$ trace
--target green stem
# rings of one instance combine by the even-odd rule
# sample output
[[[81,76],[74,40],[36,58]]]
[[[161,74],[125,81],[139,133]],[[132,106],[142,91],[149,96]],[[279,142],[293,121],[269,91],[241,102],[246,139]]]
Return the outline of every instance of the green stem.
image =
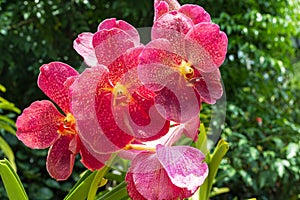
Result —
[[[110,167],[114,160],[116,156],[117,155],[113,154],[109,161],[106,164],[101,170],[98,170],[91,184],[91,186],[88,195],[87,200],[94,200],[98,189],[99,187],[99,182],[100,184],[103,178],[110,168]]]
[[[206,160],[209,168],[209,172],[208,176],[203,184],[200,188],[199,195],[200,200],[207,200],[209,199],[212,188],[213,183],[215,178],[220,164],[222,159],[228,151],[229,147],[228,143],[221,139],[218,143],[216,148],[213,153],[214,154],[208,155],[210,154],[206,155],[209,157]]]

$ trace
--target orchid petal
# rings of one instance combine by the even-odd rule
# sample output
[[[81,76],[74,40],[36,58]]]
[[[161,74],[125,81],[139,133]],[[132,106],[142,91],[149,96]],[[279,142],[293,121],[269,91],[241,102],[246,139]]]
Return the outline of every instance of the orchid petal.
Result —
[[[114,119],[119,128],[128,134],[139,140],[152,140],[160,137],[168,132],[169,124],[157,111],[154,106],[154,93],[145,88],[137,77],[137,67],[139,63],[138,57],[143,49],[142,47],[130,49],[126,52],[118,59],[108,67],[109,71],[109,83],[113,83],[113,85],[120,84],[126,87],[129,98],[125,95],[123,104],[119,106],[115,96],[111,96],[112,108]]]
[[[141,88],[131,95],[133,99],[131,103],[127,106],[125,106],[121,109],[116,108],[113,112],[116,120],[120,120],[121,121],[116,121],[119,127],[127,133],[133,136],[137,140],[144,141],[148,141],[157,139],[161,137],[167,133],[169,129],[169,121],[165,120],[158,112],[154,106],[154,97],[146,98],[140,94],[143,92],[144,94],[147,89]]]
[[[51,62],[40,67],[40,73],[38,79],[38,85],[41,90],[59,106],[65,113],[66,115],[70,110],[70,101],[69,88],[65,87],[64,83],[69,77],[78,75],[78,72],[74,69],[68,65],[60,62]]]
[[[71,175],[73,168],[75,159],[75,155],[69,150],[69,145],[73,137],[71,136],[61,136],[51,147],[49,150],[47,158],[46,166],[48,171],[51,176],[57,180],[65,180]]]
[[[140,63],[138,67],[138,74],[139,78],[144,85],[149,89],[154,91],[158,91],[162,89],[168,82],[172,82],[176,81],[175,75],[177,74],[175,67],[180,65],[182,58],[179,56],[172,52],[172,48],[170,46],[170,41],[163,39],[156,39],[149,43],[144,49],[141,54],[139,58],[140,59]]]
[[[184,123],[198,115],[200,111],[200,102],[199,98],[197,94],[192,87],[186,85],[186,81],[178,73],[174,77],[177,82],[168,83],[168,85],[158,92],[155,98],[155,104],[158,112],[168,120],[173,121],[179,123]]]
[[[139,35],[137,31],[133,26],[126,22],[122,20],[117,20],[114,18],[109,18],[111,19],[107,19],[101,22],[98,27],[98,31],[105,29],[110,30],[108,29],[118,28],[124,31],[129,35],[130,35],[135,44],[137,45],[140,43],[140,39]]]
[[[202,72],[210,72],[216,70],[224,61],[227,49],[227,44],[228,42],[226,34],[220,30],[218,25],[204,22],[196,25],[195,24],[194,28],[189,31],[186,36],[185,50],[187,53],[188,59],[193,65],[197,69]]]
[[[64,117],[56,108],[51,102],[47,100],[37,101],[32,103],[28,108],[24,109],[23,113],[17,118],[16,125],[17,129],[16,136],[27,146],[31,148],[43,149],[48,147],[54,143],[59,136],[57,132],[58,128],[58,124],[63,121]]]
[[[197,141],[198,137],[199,129],[198,131],[200,124],[200,119],[198,115],[194,117],[190,119],[190,120],[183,124],[183,132],[186,136],[190,138],[194,141]]]
[[[131,164],[128,177],[126,177],[126,181],[129,183],[127,187],[130,195],[134,195],[137,192],[145,198],[151,200],[176,199],[180,198],[182,199],[191,196],[190,192],[184,189],[178,187],[173,184],[165,170],[159,161],[156,154],[146,152],[142,152],[135,157]],[[135,195],[131,197],[135,200]],[[139,195],[136,196],[140,197]]]
[[[73,44],[73,48],[77,51],[77,53],[81,55],[87,65],[91,67],[94,67],[98,65],[98,62],[97,57],[96,57],[94,48],[92,44],[93,33],[82,33],[78,35],[78,37],[74,40]]]
[[[182,34],[184,35],[194,26],[193,22],[190,18],[185,15],[181,13],[176,11],[172,11],[172,12],[167,13],[160,17],[159,19],[154,22],[152,30],[152,39],[165,38],[171,41],[172,44],[171,38],[172,39],[173,38],[173,34],[177,32]]]
[[[115,132],[111,132],[112,125],[116,130],[116,124],[109,124],[113,119],[111,113],[107,111],[111,108],[111,98],[104,95],[102,99],[103,92],[100,93],[102,87],[107,88],[112,86],[106,82],[108,72],[101,67],[96,67],[94,68],[89,68],[83,71],[71,87],[72,99],[72,111],[76,121],[81,141],[85,146],[89,152],[93,153],[94,158],[98,154],[102,154],[115,152],[126,145],[131,140],[131,136],[124,135],[124,133],[119,134]],[[102,86],[98,85],[102,82]],[[108,126],[104,126],[104,124],[108,124]],[[106,109],[102,109],[103,106]],[[98,122],[101,121],[101,124]]]
[[[155,0],[154,2],[154,6],[155,8],[158,4],[159,5],[160,2],[166,2],[168,4],[170,11],[173,10],[178,10],[180,7],[180,5],[177,0]]]
[[[161,1],[156,4],[158,5],[155,5],[155,9],[154,20],[155,21],[164,14],[168,12],[169,10],[169,6],[165,1]]]
[[[156,149],[157,151],[157,157],[160,162],[166,171],[173,184],[180,188],[184,188],[188,189],[192,194],[197,190],[199,186],[203,184],[208,174],[208,165],[204,162],[205,156],[198,149],[186,146],[181,146],[165,147],[159,144]]]
[[[209,104],[215,104],[216,102],[216,100],[220,99],[223,93],[223,90],[221,82],[221,75],[219,69],[216,69],[215,71],[208,73],[203,73],[195,80],[194,85],[195,88],[201,97],[201,101],[203,101]]]
[[[128,51],[123,52],[122,56],[121,56],[108,66],[109,72],[109,79],[114,85],[118,82],[121,82],[125,84],[129,87],[133,89],[134,90],[130,92],[134,92],[135,89],[141,85],[141,83],[138,79],[137,76],[136,67],[138,66],[139,62],[138,58],[141,53],[143,49],[142,45],[141,47],[136,47],[126,50]],[[120,81],[121,77],[123,80]]]
[[[114,115],[115,113],[119,113],[119,110],[116,111],[111,109],[113,108],[112,102],[113,98],[111,93],[102,92],[102,93],[96,96],[96,111],[98,122],[104,133],[109,140],[115,145],[120,148],[120,149],[125,147],[133,138],[130,134],[130,127],[126,122],[128,121],[121,118],[118,117],[124,117],[119,115]],[[123,108],[118,106],[118,108]]]
[[[96,56],[98,60],[98,63],[107,66],[109,65],[124,53],[126,50],[135,46],[135,44],[132,38],[129,34],[122,30],[117,28],[113,28],[108,30],[107,29],[103,29],[99,31],[94,34],[92,43],[95,50]]]
[[[127,190],[130,197],[134,200],[148,200],[142,196],[136,188],[135,183],[133,179],[133,174],[129,172],[128,172],[125,179],[127,183]]]
[[[193,21],[194,25],[195,25],[202,22],[210,22],[210,15],[201,7],[197,5],[188,4],[184,4],[186,5],[181,6],[178,11],[181,13],[182,13],[187,16]]]
[[[92,153],[91,154],[83,144],[81,144],[80,153],[81,157],[81,161],[84,166],[90,170],[95,171],[93,170],[97,170],[103,167],[104,166],[104,162],[102,161],[105,161],[109,160],[110,156],[110,154],[102,154],[103,157],[100,159],[95,158]]]
[[[192,20],[190,18],[183,14],[176,11],[172,11],[172,12],[167,13],[162,16],[157,20],[154,22],[153,27],[151,33],[152,40],[160,38],[163,38],[168,39],[173,49],[173,51],[181,56],[185,57],[184,45],[185,41],[184,39],[189,30],[193,28],[194,25]]]

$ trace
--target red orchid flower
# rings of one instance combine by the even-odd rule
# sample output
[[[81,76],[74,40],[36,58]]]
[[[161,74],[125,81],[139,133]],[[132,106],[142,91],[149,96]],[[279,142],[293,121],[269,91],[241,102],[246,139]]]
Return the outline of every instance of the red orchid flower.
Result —
[[[181,6],[174,1],[156,1],[155,4],[158,15],[156,16],[152,30],[152,40],[144,49],[140,56],[140,64],[138,68],[139,79],[151,90],[157,93],[155,101],[157,109],[166,119],[181,123],[186,121],[199,113],[201,102],[213,104],[221,97],[223,92],[220,73],[218,69],[223,62],[225,58],[228,43],[226,34],[220,31],[219,27],[215,24],[211,23],[209,15],[200,7],[196,5],[187,5]],[[167,9],[162,9],[162,7],[167,7]]]
[[[60,62],[53,62],[42,66],[41,65],[38,81],[39,88],[51,99],[57,104],[64,113],[64,115],[59,112],[53,103],[47,100],[37,101],[33,102],[28,108],[24,109],[23,113],[18,118],[16,122],[17,130],[16,136],[27,146],[34,149],[42,149],[50,147],[47,158],[46,166],[49,173],[52,177],[58,180],[64,180],[68,178],[72,172],[73,167],[76,154],[80,153],[82,158],[81,161],[87,168],[93,170],[101,168],[103,164],[93,157],[82,144],[78,136],[78,132],[76,128],[76,120],[73,115],[70,108],[70,101],[69,88],[73,81],[78,76],[78,72],[68,65]],[[103,160],[109,160],[109,155],[103,156]]]
[[[146,89],[139,80],[137,75],[138,57],[143,49],[143,47],[130,48],[114,61],[106,67],[95,67],[86,69],[74,83],[71,90],[73,99],[72,104],[72,110],[77,120],[77,124],[80,131],[80,136],[83,142],[90,151],[94,153],[95,157],[104,153],[109,153],[121,150],[134,140],[147,141],[159,138],[167,133],[169,129],[169,121],[165,120],[157,111],[154,106],[154,93]]]

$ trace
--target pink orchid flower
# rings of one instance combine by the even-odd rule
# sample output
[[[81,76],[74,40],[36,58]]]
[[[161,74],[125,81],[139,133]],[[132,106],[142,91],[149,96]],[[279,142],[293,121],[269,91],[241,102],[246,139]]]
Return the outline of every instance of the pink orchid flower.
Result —
[[[176,199],[183,199],[192,196],[203,183],[208,175],[208,165],[204,162],[205,156],[198,149],[186,146],[169,146],[157,145],[155,149],[151,151],[144,151],[135,156],[131,163],[131,166],[126,176],[127,188],[130,197],[134,200],[153,200]]]
[[[42,66],[41,65],[38,81],[39,88],[51,99],[57,104],[64,113],[59,112],[53,103],[47,100],[37,101],[33,102],[28,108],[24,109],[23,113],[18,117],[16,122],[17,130],[16,136],[27,146],[34,149],[42,149],[50,147],[47,158],[46,166],[49,173],[52,177],[58,180],[66,180],[72,172],[76,154],[80,153],[82,158],[81,161],[87,168],[93,170],[101,168],[103,164],[93,157],[82,144],[78,136],[78,132],[76,126],[76,120],[73,115],[70,108],[70,101],[69,88],[73,81],[78,76],[78,72],[68,65],[60,62],[53,62]],[[102,160],[108,160],[110,156],[108,155],[104,155]]]
[[[139,35],[137,31],[133,26],[122,20],[117,20],[114,18],[103,20],[99,25],[96,33],[91,33],[87,32],[79,34],[77,38],[74,41],[73,46],[76,51],[84,58],[84,61],[88,66],[93,67],[102,65],[106,66],[110,64],[124,52],[130,47],[140,46],[140,40]],[[108,48],[106,47],[109,45],[113,45]]]
[[[204,181],[208,174],[208,167],[206,163],[204,163],[204,155],[197,149],[186,146],[172,146],[184,135],[195,141],[198,135],[198,129],[200,122],[199,117],[195,117],[187,122],[180,124],[172,124],[172,126],[167,134],[157,140],[139,143],[133,143],[127,146],[127,149],[120,152],[119,156],[126,159],[132,160],[129,170],[126,176],[127,187],[130,197],[134,200],[154,199],[152,200],[187,198],[193,195],[195,192]]]
[[[186,5],[180,6],[177,1],[170,0],[166,1],[159,1],[155,1],[156,16],[152,30],[152,41],[146,45],[139,58],[140,62],[138,69],[139,78],[148,88],[156,93],[155,101],[157,109],[166,119],[180,123],[187,121],[192,117],[199,114],[201,102],[213,104],[222,96],[223,92],[219,68],[225,59],[228,41],[225,33],[221,31],[217,25],[210,22],[210,18],[203,8],[196,5]]]

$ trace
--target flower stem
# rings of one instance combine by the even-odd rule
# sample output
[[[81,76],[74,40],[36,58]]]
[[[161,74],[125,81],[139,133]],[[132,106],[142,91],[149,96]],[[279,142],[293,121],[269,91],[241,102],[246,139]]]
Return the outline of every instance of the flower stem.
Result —
[[[110,167],[114,160],[116,156],[116,154],[113,154],[111,158],[108,161],[104,167],[97,171],[96,175],[95,175],[90,187],[88,195],[87,200],[94,200],[98,189],[99,188],[99,184],[102,182],[103,178],[110,168]]]

